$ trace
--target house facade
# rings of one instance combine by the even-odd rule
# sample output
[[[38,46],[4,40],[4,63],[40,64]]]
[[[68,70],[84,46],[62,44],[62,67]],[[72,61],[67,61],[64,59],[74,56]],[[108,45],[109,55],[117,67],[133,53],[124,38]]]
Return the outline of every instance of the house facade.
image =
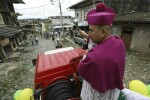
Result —
[[[95,6],[95,5],[102,2],[106,4],[108,6],[114,9],[117,14],[115,18],[115,20],[113,24],[112,31],[113,34],[121,36],[122,40],[123,39],[126,49],[127,50],[133,50],[137,51],[150,52],[150,13],[150,1],[146,0],[96,0],[92,1],[88,0],[81,0],[83,1],[79,2],[76,4],[69,7],[70,9],[74,9],[75,11],[75,16],[78,20],[80,25],[81,24],[84,22],[86,22],[86,15],[88,11],[96,7]],[[84,24],[83,26],[88,26]]]
[[[17,16],[19,15],[17,12],[16,14],[13,6],[13,3],[25,3],[21,0],[0,0],[0,60],[4,60],[9,55],[11,51],[15,51],[17,49],[18,45],[20,45],[21,44],[23,39],[22,38],[22,34],[18,31],[20,30],[19,28],[19,24],[17,20]]]
[[[53,26],[61,25],[61,16],[51,16],[47,18],[50,19],[52,23],[52,27]],[[72,25],[73,23],[73,21],[71,16],[62,16],[63,24],[66,25]]]
[[[140,12],[138,13],[134,12],[136,13],[125,14],[127,15],[116,16],[115,20],[113,24],[112,33],[119,35],[123,39],[125,46],[127,50],[133,50],[137,51],[150,52],[150,12]]]
[[[69,7],[69,9],[74,9],[75,13],[75,17],[79,22],[79,23],[86,20],[86,15],[88,11],[96,7],[94,6],[99,3],[103,2],[103,0],[82,0],[82,1],[75,4]]]
[[[57,30],[57,31],[61,31],[62,27],[61,16],[51,16],[47,18],[50,20],[51,20],[51,25],[50,26],[52,30],[52,31]],[[62,16],[62,18],[64,30],[64,32],[66,28],[70,28],[73,27],[73,18],[70,16]]]

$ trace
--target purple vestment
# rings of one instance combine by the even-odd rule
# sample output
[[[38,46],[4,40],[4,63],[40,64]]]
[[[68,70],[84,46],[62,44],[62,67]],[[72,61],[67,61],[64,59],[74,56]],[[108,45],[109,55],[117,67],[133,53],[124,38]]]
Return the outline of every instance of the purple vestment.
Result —
[[[90,83],[92,87],[96,90],[101,93],[103,93],[107,90],[114,89],[114,88],[123,89],[123,81],[125,66],[125,50],[124,45],[122,41],[119,37],[115,36],[110,36],[110,37],[104,40],[99,44],[92,48],[87,54],[85,59],[80,62],[78,68],[78,72],[81,76],[83,78],[89,83]]]

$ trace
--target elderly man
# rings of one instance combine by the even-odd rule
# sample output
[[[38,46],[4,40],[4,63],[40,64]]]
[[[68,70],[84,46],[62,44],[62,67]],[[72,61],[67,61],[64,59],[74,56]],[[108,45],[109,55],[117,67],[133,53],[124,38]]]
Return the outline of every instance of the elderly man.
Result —
[[[111,35],[111,26],[113,22],[115,15],[115,13],[113,9],[106,7],[106,5],[102,3],[101,3],[96,6],[96,9],[90,10],[87,14],[87,19],[89,26],[89,33],[88,35],[86,34],[82,31],[80,31],[80,34],[92,41],[95,45],[90,49],[86,55],[86,56],[79,64],[78,68],[78,72],[83,79],[83,84],[82,88],[81,95],[82,100],[117,100],[120,92],[123,88],[123,81],[125,66],[125,50],[124,45],[122,41],[119,37]]]

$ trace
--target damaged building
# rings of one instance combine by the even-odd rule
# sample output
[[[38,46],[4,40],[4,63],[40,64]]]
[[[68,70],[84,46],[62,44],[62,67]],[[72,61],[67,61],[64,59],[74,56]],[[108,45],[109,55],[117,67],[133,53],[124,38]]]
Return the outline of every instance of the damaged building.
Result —
[[[15,12],[13,4],[15,4],[13,3],[17,4],[21,3],[23,4],[25,3],[21,0],[0,0],[0,59],[1,61],[6,59],[12,52],[16,50],[19,45],[23,42],[23,35],[20,31],[19,24],[17,18],[20,14],[16,13]]]

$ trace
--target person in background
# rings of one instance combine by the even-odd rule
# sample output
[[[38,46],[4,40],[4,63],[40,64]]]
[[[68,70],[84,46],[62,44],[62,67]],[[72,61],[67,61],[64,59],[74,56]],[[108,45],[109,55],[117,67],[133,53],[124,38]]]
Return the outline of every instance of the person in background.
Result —
[[[60,40],[58,38],[56,41],[56,48],[62,48],[62,45]]]
[[[38,43],[38,37],[36,35],[35,38],[36,46]]]
[[[32,35],[31,38],[30,38],[32,46],[34,45],[34,37]]]
[[[117,100],[119,96],[121,90],[124,88],[123,83],[124,74],[125,68],[125,53],[126,53],[124,45],[120,37],[112,35],[111,34],[111,28],[115,15],[115,14],[114,10],[108,7],[105,4],[101,3],[96,6],[96,9],[94,9],[90,10],[87,14],[87,19],[89,26],[89,31],[88,35],[82,31],[80,31],[80,34],[85,35],[85,37],[92,41],[95,45],[91,47],[87,53],[85,58],[79,63],[78,67],[78,71],[79,75],[83,78],[83,83],[81,93],[81,99],[84,100]]]
[[[55,39],[55,35],[56,34],[52,33],[52,38],[53,42]]]
[[[60,38],[61,32],[59,30],[58,33],[59,38]]]

